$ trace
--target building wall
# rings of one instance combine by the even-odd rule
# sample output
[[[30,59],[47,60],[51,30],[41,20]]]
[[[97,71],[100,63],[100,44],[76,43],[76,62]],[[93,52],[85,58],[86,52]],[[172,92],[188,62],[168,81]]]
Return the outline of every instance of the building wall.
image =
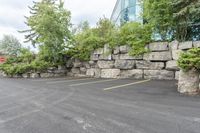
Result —
[[[141,20],[140,15],[142,11],[141,4],[140,5],[139,0],[117,0],[116,4],[111,17],[111,21],[112,21],[117,24],[120,25],[120,24],[125,22],[130,21],[142,22],[142,18]]]

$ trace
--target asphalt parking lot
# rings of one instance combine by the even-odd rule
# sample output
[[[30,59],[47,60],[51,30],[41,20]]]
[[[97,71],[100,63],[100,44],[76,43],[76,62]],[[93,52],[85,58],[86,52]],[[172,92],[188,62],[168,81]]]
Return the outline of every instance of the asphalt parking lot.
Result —
[[[122,79],[111,79],[73,78],[41,79],[6,79],[0,78],[0,133],[200,133],[200,96],[191,97],[182,95],[176,92],[177,85],[177,81],[162,81],[144,80]]]

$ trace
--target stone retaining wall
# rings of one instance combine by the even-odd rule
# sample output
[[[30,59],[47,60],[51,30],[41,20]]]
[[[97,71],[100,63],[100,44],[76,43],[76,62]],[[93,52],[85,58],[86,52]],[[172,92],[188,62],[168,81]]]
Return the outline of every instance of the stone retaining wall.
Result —
[[[169,80],[178,79],[179,75],[179,69],[177,65],[177,61],[179,57],[180,52],[184,52],[193,47],[200,47],[200,42],[191,42],[193,41],[179,43],[178,41],[174,41],[170,43],[166,42],[159,42],[151,43],[146,47],[150,52],[145,54],[141,56],[133,57],[128,54],[130,47],[126,46],[121,46],[117,47],[113,50],[110,49],[108,45],[106,45],[102,48],[95,50],[91,55],[91,60],[88,62],[82,62],[78,60],[71,60],[67,62],[67,67],[72,70],[67,75],[74,76],[86,76],[102,78],[127,78],[131,77],[137,79],[160,79]]]

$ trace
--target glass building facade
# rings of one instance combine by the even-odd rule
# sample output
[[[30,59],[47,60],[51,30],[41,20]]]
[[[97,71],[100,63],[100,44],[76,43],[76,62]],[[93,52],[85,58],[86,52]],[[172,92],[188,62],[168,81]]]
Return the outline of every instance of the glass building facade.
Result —
[[[141,13],[142,13],[141,2],[140,4],[139,0],[117,0],[117,1],[112,14],[111,17],[111,22],[112,20],[115,24],[120,25],[123,23],[131,21],[140,22],[142,22]]]

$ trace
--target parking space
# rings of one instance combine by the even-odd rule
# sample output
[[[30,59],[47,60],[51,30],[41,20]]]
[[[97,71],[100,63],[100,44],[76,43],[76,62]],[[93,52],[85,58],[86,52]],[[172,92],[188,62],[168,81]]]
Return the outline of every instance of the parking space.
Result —
[[[200,96],[190,97],[181,95],[176,92],[177,85],[176,81],[137,80],[131,79],[109,79],[87,78],[58,78],[54,79],[0,79],[0,132],[5,133],[199,133],[200,129]]]

